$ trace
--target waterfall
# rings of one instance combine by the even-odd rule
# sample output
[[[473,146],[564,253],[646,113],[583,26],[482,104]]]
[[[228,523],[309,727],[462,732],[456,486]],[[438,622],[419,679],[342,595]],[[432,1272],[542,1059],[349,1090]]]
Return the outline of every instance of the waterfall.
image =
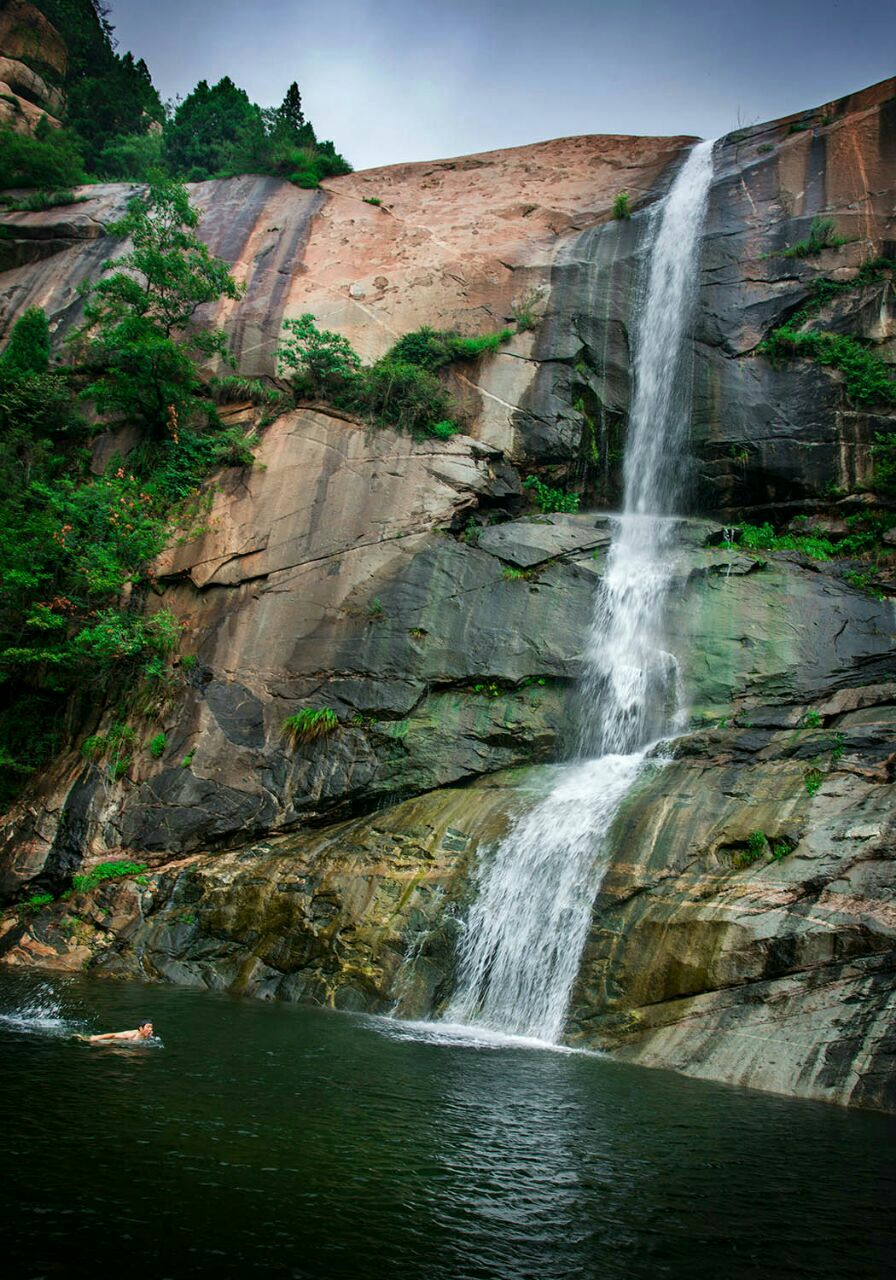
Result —
[[[596,594],[593,625],[585,649],[577,759],[560,769],[550,793],[532,810],[515,821],[483,866],[460,946],[458,987],[444,1015],[445,1022],[474,1023],[500,1031],[556,1042],[561,1035],[603,871],[606,838],[619,807],[638,779],[651,746],[677,732],[683,714],[678,665],[664,643],[665,600],[675,571],[675,510],[682,497],[690,407],[689,326],[695,299],[704,216],[712,173],[712,142],[695,146],[652,220],[648,276],[641,314],[635,330],[634,390],[624,467],[624,512],[616,518],[606,570]]]

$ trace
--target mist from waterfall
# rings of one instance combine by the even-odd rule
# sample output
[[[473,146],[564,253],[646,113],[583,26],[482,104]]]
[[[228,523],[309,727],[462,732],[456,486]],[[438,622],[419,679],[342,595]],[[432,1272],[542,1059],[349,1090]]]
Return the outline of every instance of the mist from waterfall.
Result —
[[[634,390],[625,456],[623,513],[615,519],[606,568],[597,591],[581,691],[576,762],[562,767],[548,796],[516,821],[480,867],[476,899],[469,910],[460,946],[457,990],[444,1015],[445,1022],[471,1024],[556,1043],[562,1034],[595,899],[605,870],[606,841],[615,815],[641,773],[651,747],[678,731],[683,715],[678,665],[664,638],[665,604],[675,572],[676,512],[683,491],[690,410],[689,328],[695,302],[704,217],[713,169],[711,141],[694,147],[664,200],[652,216],[646,288],[634,335]]]

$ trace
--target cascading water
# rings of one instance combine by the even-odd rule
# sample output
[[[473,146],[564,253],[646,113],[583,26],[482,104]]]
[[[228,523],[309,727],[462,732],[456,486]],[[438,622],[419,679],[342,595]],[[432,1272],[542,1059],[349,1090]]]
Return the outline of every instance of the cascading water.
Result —
[[[586,648],[577,762],[560,770],[554,788],[533,810],[516,821],[481,872],[478,895],[468,915],[460,952],[458,989],[443,1017],[446,1022],[480,1024],[498,1031],[556,1042],[561,1034],[604,865],[603,850],[614,816],[641,772],[650,746],[676,732],[682,713],[677,661],[663,644],[664,605],[675,570],[675,510],[683,485],[690,403],[686,340],[696,291],[702,228],[712,171],[712,142],[694,147],[655,217],[647,285],[636,335],[633,400],[624,468],[624,513],[616,519],[606,570],[596,597],[594,621]]]

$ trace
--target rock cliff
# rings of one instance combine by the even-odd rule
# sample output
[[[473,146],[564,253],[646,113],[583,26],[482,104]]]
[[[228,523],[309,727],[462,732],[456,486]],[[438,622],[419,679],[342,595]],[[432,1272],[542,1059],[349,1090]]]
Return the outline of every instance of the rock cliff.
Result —
[[[176,691],[155,721],[141,722],[129,774],[115,782],[72,747],[7,816],[1,881],[6,895],[63,888],[73,871],[123,854],[147,863],[146,873],[37,913],[12,910],[0,926],[5,962],[91,968],[353,1008],[425,1014],[437,1010],[451,988],[454,939],[478,855],[545,786],[574,716],[581,650],[610,535],[607,517],[527,514],[520,481],[531,470],[576,484],[595,508],[616,502],[630,391],[630,340],[649,219],[691,140],[591,137],[330,179],[319,193],[252,176],[196,187],[206,239],[248,286],[244,302],[218,310],[243,373],[270,377],[281,319],[310,310],[370,359],[420,323],[477,332],[500,325],[525,298],[540,322],[456,380],[466,434],[424,444],[313,408],[296,409],[264,429],[256,466],[219,476],[203,531],[170,547],[155,568],[159,601],[188,624]],[[621,813],[571,1012],[568,1037],[644,1062],[776,1090],[875,1107],[893,1108],[893,718],[896,713],[896,623],[892,600],[869,597],[841,564],[731,549],[721,523],[747,513],[783,516],[860,510],[875,434],[894,427],[884,414],[851,408],[836,370],[803,360],[774,367],[756,347],[804,304],[819,272],[847,283],[867,258],[895,256],[896,80],[825,107],[721,140],[710,202],[694,355],[693,508],[709,519],[686,521],[673,633],[685,665],[692,722],[669,763],[657,761]],[[103,228],[122,211],[129,189],[88,187],[88,204],[4,217],[2,331],[30,304],[44,307],[60,340],[79,316],[78,282],[96,276],[109,252]],[[823,317],[871,339],[893,361],[892,280],[885,273],[873,286],[839,294]],[[310,743],[291,743],[281,722],[306,705],[333,709],[340,727]],[[823,213],[847,242],[805,259],[781,256]],[[636,216],[614,222],[612,200],[627,189]],[[160,760],[146,746],[161,728],[167,744]],[[121,716],[97,707],[97,727]]]

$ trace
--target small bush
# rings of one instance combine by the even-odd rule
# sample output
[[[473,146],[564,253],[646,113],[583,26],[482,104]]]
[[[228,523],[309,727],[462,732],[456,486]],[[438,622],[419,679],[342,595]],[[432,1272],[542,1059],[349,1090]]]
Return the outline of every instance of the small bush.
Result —
[[[41,212],[55,207],[66,206],[88,201],[88,196],[76,196],[72,190],[57,190],[55,191],[39,191],[28,195],[18,200],[9,201],[7,205],[7,212],[28,211],[26,212]]]
[[[151,756],[156,759],[161,758],[164,753],[167,746],[167,738],[165,733],[158,733],[151,741],[149,745],[149,751]]]
[[[478,683],[471,688],[473,693],[493,699],[499,698],[503,692],[500,686],[495,682],[488,682]]]
[[[447,389],[434,374],[424,367],[387,355],[366,370],[364,378],[358,382],[358,407],[380,425],[389,426],[415,434],[433,434],[433,425],[447,422],[451,404]]]
[[[524,569],[505,565],[502,569],[502,576],[505,580],[512,581],[534,581],[537,577],[537,570],[532,568]]]
[[[579,510],[580,500],[580,495],[573,493],[567,493],[562,490],[545,485],[539,478],[533,475],[529,475],[524,482],[523,487],[533,492],[537,504],[540,510],[545,513],[575,513]]]
[[[631,218],[631,209],[629,196],[626,190],[622,190],[615,197],[612,208],[612,215],[615,220],[627,220]]]
[[[820,712],[815,709],[810,709],[804,714],[803,723],[806,728],[816,728],[821,726],[822,722],[822,717]]]
[[[804,783],[807,794],[811,797],[815,796],[820,788],[824,775],[820,769],[813,767],[806,771],[804,775]]]
[[[7,126],[0,127],[0,188],[25,187],[37,187],[44,190],[65,189],[84,181],[83,160],[75,136],[67,130],[54,128],[44,116],[39,122],[33,134],[19,134]]]
[[[382,207],[382,200],[377,197],[364,197],[363,199],[365,203],[377,207]]]
[[[836,234],[836,225],[833,219],[827,218],[814,218],[811,224],[808,237],[785,250],[779,256],[792,259],[799,259],[817,255],[825,249],[839,247],[849,242],[847,238]]]
[[[314,709],[304,708],[283,720],[283,729],[295,741],[308,742],[329,734],[337,729],[339,722],[335,712],[329,708]]]
[[[426,370],[433,371],[455,362],[477,358],[484,354],[496,352],[502,344],[513,336],[511,330],[505,329],[496,333],[465,337],[453,330],[436,330],[426,325],[419,329],[405,334],[392,346],[382,359],[416,365]]]
[[[447,420],[443,420],[432,425],[429,432],[433,436],[439,439],[446,440],[450,439],[458,433],[459,429],[452,421]]]
[[[774,363],[783,357],[801,357],[811,359],[824,366],[836,368],[844,374],[845,391],[848,398],[857,405],[896,404],[896,381],[891,377],[889,368],[880,358],[854,338],[834,333],[797,331],[792,322],[775,330],[758,346],[757,351],[768,356]]]
[[[740,545],[748,550],[769,550],[773,551],[794,550],[820,562],[830,560],[836,553],[837,549],[830,540],[812,535],[800,535],[791,533],[777,534],[771,525],[767,522],[760,526],[745,524],[740,527]]]
[[[53,903],[54,899],[52,894],[45,893],[34,895],[21,904],[20,909],[29,914],[40,910]]]
[[[193,759],[195,755],[195,749],[188,753],[182,758],[181,767],[187,769],[191,767]]]
[[[124,878],[134,875],[140,875],[148,870],[148,865],[125,860],[115,860],[100,864],[87,873],[73,876],[72,881],[72,886],[75,892],[89,892],[103,882],[114,879]]]
[[[278,350],[278,361],[282,370],[298,381],[297,391],[306,391],[315,396],[342,396],[356,376],[361,364],[360,359],[344,336],[332,331],[318,329],[312,314],[306,313],[297,319],[291,319],[284,322],[285,337]]]
[[[49,322],[45,313],[40,307],[30,307],[22,314],[13,327],[8,341],[0,359],[0,373],[10,376],[46,375],[49,367],[50,345]]]
[[[535,328],[538,321],[538,310],[544,297],[544,290],[540,288],[534,288],[527,291],[519,299],[515,299],[511,305],[511,312],[515,320],[517,332],[521,333]]]

